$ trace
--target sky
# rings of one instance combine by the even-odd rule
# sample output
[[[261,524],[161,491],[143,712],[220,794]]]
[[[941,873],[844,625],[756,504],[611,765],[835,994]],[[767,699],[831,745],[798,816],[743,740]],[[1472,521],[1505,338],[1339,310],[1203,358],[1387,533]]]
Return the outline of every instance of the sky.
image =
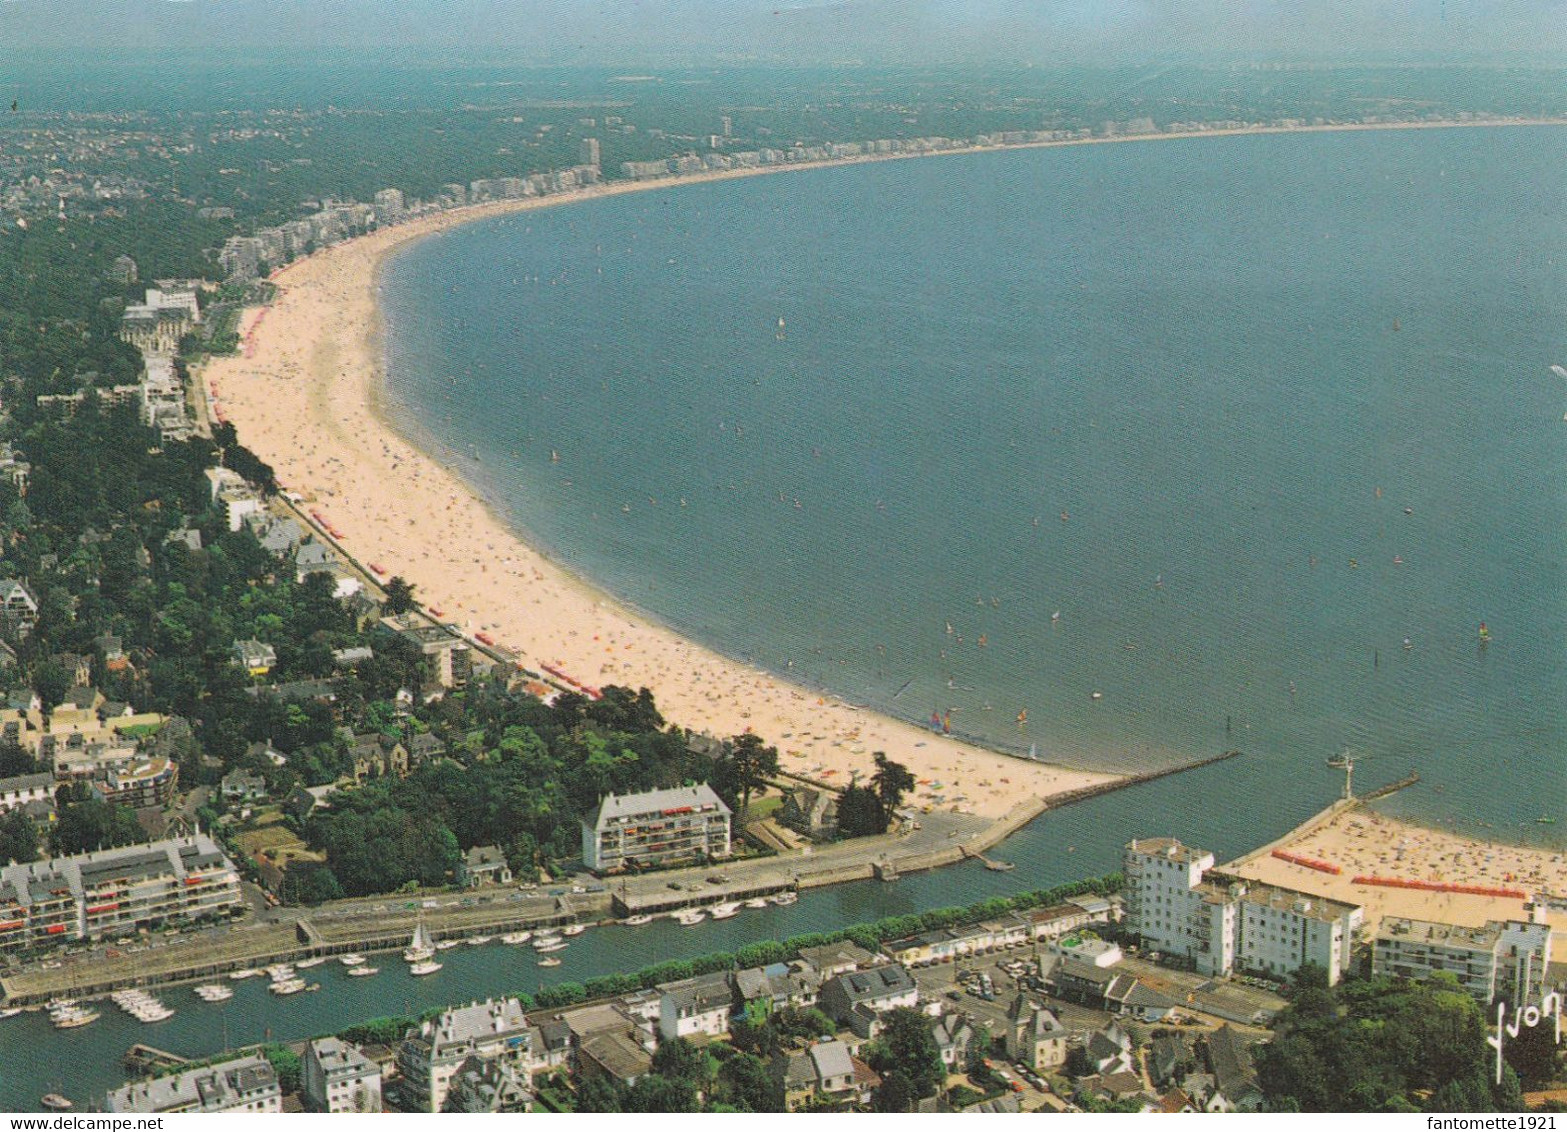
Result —
[[[13,51],[302,48],[399,49],[589,64],[763,60],[817,64],[855,61],[922,64],[963,61],[1122,63],[1202,58],[1252,58],[1560,62],[1567,54],[1567,0],[851,0],[0,0],[0,69]]]

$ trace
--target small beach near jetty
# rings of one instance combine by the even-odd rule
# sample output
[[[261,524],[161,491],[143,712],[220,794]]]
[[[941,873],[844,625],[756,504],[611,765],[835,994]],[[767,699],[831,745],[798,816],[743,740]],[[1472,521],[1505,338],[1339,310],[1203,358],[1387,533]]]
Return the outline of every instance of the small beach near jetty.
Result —
[[[1525,920],[1524,899],[1355,882],[1362,877],[1450,886],[1470,886],[1522,892],[1530,899],[1542,893],[1560,897],[1567,884],[1567,853],[1484,841],[1393,820],[1361,807],[1342,810],[1326,822],[1307,829],[1271,853],[1259,850],[1223,867],[1228,871],[1264,882],[1364,906],[1366,924],[1373,930],[1383,917],[1405,917],[1480,927],[1488,920]],[[1555,961],[1567,961],[1567,911],[1553,911],[1548,917],[1557,932],[1553,949]],[[1317,868],[1283,858],[1278,852],[1317,863]],[[1321,866],[1337,867],[1339,873],[1326,872]]]

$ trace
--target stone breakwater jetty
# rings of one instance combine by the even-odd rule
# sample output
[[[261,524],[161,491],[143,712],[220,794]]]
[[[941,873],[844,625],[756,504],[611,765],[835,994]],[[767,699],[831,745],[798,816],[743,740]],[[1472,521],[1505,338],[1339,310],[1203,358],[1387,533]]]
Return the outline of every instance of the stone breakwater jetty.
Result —
[[[1240,756],[1232,750],[1202,760],[1121,778],[1050,797],[1024,799],[994,822],[966,814],[936,812],[908,822],[896,833],[841,842],[813,850],[607,880],[608,891],[530,896],[468,906],[453,901],[429,909],[427,902],[388,897],[299,911],[293,919],[237,926],[215,935],[188,937],[181,947],[154,947],[129,956],[106,948],[54,969],[32,967],[0,979],[6,1005],[35,1006],[56,997],[95,998],[126,988],[159,986],[218,978],[236,970],[349,954],[402,949],[420,921],[437,941],[594,923],[628,915],[671,913],[712,904],[924,871],[979,857],[1046,811],[1168,776],[1206,767]]]

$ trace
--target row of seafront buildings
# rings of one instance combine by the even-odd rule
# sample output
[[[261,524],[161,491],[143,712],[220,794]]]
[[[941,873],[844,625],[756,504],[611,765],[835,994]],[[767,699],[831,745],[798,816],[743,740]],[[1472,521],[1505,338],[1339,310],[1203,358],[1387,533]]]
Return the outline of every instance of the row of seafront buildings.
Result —
[[[1350,972],[1365,921],[1362,907],[1217,872],[1214,855],[1171,838],[1150,838],[1129,842],[1123,856],[1127,929],[1170,960],[1218,977],[1240,972],[1286,977],[1308,963],[1324,969],[1331,985]],[[1483,1003],[1535,1004],[1567,979],[1567,972],[1551,967],[1552,928],[1545,918],[1550,897],[1537,895],[1528,907],[1528,919],[1489,922],[1478,927],[1385,916],[1371,938],[1371,972],[1418,979],[1443,971],[1452,974],[1464,989]]]
[[[599,182],[599,167],[595,162],[528,176],[479,179],[465,184],[447,183],[432,201],[408,201],[400,189],[388,188],[376,192],[373,205],[350,201],[323,201],[314,213],[278,226],[258,229],[252,236],[229,237],[217,256],[226,279],[240,281],[256,279],[318,248],[328,247],[371,230],[459,207],[493,201],[535,198],[573,191]]]
[[[795,145],[779,148],[767,147],[730,153],[691,154],[660,160],[626,162],[621,165],[621,175],[628,180],[645,180],[694,175],[699,173],[774,167],[795,164],[850,160],[869,157],[915,156],[975,148],[1036,144],[1065,141],[1090,134],[1074,131],[1010,131],[967,138],[934,136],[905,139],[880,139],[858,142]]]
[[[243,907],[238,870],[211,837],[199,835],[0,867],[0,950],[15,950],[62,942],[113,938],[130,935],[143,926],[214,918],[237,911]]]

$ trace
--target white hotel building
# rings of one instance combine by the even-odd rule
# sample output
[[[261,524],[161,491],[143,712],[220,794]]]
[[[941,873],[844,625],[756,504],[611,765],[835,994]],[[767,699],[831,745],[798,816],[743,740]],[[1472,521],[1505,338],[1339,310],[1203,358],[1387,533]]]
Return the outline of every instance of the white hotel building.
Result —
[[[1187,962],[1201,973],[1226,976],[1237,970],[1287,975],[1309,962],[1325,969],[1331,984],[1349,972],[1355,938],[1364,918],[1360,907],[1262,883],[1210,873],[1216,863],[1212,854],[1167,837],[1131,841],[1124,850],[1126,926],[1141,937],[1146,947]]]

